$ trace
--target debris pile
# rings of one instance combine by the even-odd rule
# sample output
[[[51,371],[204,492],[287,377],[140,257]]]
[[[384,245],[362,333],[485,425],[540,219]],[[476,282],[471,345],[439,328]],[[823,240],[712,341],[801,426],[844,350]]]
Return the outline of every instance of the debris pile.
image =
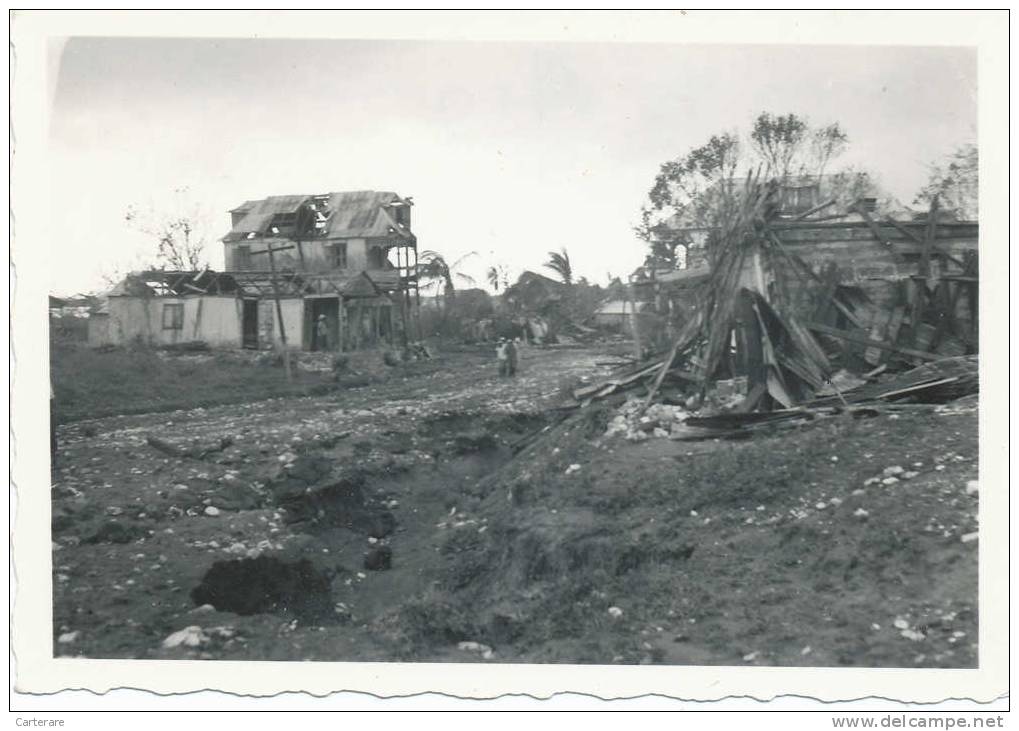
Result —
[[[684,407],[664,404],[654,404],[644,411],[640,399],[629,398],[611,420],[605,434],[606,438],[621,434],[626,440],[637,442],[652,438],[664,438],[670,436],[690,414]]]
[[[759,173],[748,177],[742,193],[732,194],[723,224],[709,235],[710,276],[695,289],[695,303],[668,353],[626,367],[599,382],[574,389],[573,398],[582,405],[623,392],[644,390],[642,411],[658,400],[683,404],[692,411],[780,412],[807,404],[847,404],[845,392],[860,389],[861,400],[896,399],[922,395],[928,399],[950,400],[977,391],[976,356],[967,359],[963,353],[977,343],[962,344],[956,313],[961,294],[977,286],[975,256],[962,261],[934,247],[935,227],[932,222],[919,252],[919,274],[908,279],[908,306],[877,307],[860,288],[840,285],[837,272],[817,273],[784,245],[774,219],[777,182],[761,183]],[[882,378],[917,364],[928,364],[912,372],[911,381],[895,381],[902,389],[897,395],[887,392]],[[720,393],[718,382],[740,383],[739,390]],[[618,420],[613,433],[632,433]],[[941,259],[940,278],[934,276],[934,258]],[[962,267],[962,273],[949,273],[951,265]],[[703,409],[714,395],[713,409]],[[937,212],[936,202],[930,213],[933,222]]]

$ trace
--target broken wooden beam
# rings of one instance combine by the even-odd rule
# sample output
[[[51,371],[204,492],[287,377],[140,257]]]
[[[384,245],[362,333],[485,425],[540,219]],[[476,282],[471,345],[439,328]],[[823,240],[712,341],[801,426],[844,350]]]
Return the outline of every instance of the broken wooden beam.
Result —
[[[899,354],[914,358],[931,361],[942,359],[943,355],[898,346],[884,341],[872,339],[865,335],[858,334],[817,323],[807,323],[806,327],[815,332],[858,344],[875,347]]]
[[[816,206],[797,216],[792,220],[796,221],[800,221],[815,213],[819,212],[837,203],[837,199],[831,199]]]

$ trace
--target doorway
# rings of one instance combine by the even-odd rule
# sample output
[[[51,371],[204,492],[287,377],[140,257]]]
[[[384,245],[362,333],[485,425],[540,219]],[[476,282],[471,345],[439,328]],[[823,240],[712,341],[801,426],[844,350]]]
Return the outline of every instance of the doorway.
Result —
[[[258,349],[258,301],[254,299],[243,299],[242,322],[242,347],[250,349]]]
[[[339,319],[339,297],[334,298],[317,298],[306,300],[310,305],[310,335],[308,342],[312,351],[338,351],[340,326]]]

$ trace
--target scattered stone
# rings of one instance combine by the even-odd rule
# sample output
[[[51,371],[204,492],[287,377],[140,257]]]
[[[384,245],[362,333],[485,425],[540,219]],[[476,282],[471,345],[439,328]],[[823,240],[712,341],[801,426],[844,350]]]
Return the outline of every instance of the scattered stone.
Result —
[[[124,509],[116,506],[110,506],[106,508],[106,513],[111,516],[118,516],[123,514]]]
[[[971,532],[961,536],[961,542],[966,543],[977,541],[979,536],[979,532]]]
[[[494,654],[492,648],[484,644],[472,641],[461,641],[457,646],[459,650],[467,652],[475,652],[481,655],[483,659],[490,659]]]
[[[608,609],[608,614],[614,618],[620,618],[623,614],[623,610],[616,606],[611,606]]]
[[[894,627],[901,630],[908,629],[910,625],[908,621],[901,617],[896,617],[893,623]]]
[[[760,655],[760,651],[755,651],[744,655],[742,659],[746,662],[753,662]]]
[[[900,636],[915,642],[926,640],[926,636],[922,633],[912,629],[905,629],[900,632]]]
[[[71,632],[66,632],[62,634],[58,637],[58,643],[64,644],[68,644],[73,643],[77,641],[80,635],[80,631],[73,631]]]
[[[906,471],[900,466],[897,465],[888,467],[883,470],[883,474],[886,476],[895,476],[903,474]]]
[[[889,476],[880,481],[883,485],[890,486],[898,483],[899,479],[893,476]]]
[[[569,475],[574,473],[580,471],[581,465],[576,463],[572,463],[566,470],[564,474]]]
[[[969,495],[973,495],[979,493],[979,484],[977,480],[972,480],[967,482],[966,487],[966,493]]]
[[[204,508],[204,515],[211,517],[215,517],[219,516],[221,511],[217,508],[211,505]]]
[[[853,515],[858,518],[865,519],[869,517],[869,512],[863,508],[859,508],[854,511]]]
[[[802,657],[808,655],[812,652],[812,648],[808,645],[803,648],[800,653]]]
[[[200,626],[189,626],[168,636],[163,641],[162,646],[169,649],[181,646],[192,647],[197,647],[208,642],[209,638],[205,633]]]

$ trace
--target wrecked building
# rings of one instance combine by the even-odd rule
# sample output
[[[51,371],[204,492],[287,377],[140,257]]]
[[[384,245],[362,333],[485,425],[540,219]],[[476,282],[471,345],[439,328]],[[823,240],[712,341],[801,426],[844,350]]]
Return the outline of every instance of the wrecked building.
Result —
[[[416,238],[410,228],[411,199],[389,192],[359,191],[309,195],[291,195],[248,201],[231,211],[231,230],[223,237],[225,270],[221,272],[143,272],[130,275],[109,293],[107,306],[90,330],[92,344],[122,344],[135,341],[164,346],[199,340],[212,347],[261,349],[281,346],[284,339],[291,349],[342,351],[388,345],[416,338],[420,328]]]
[[[769,223],[769,234],[789,259],[806,264],[808,276],[792,276],[792,268],[749,272],[758,280],[768,279],[770,288],[781,287],[794,312],[805,321],[839,331],[834,337],[857,331],[855,346],[875,365],[884,358],[860,339],[897,343],[902,334],[919,350],[954,356],[978,351],[978,267],[979,227],[976,221],[959,221],[937,211],[909,217],[878,216],[870,199],[862,199],[837,212],[831,210],[835,202],[816,204],[816,193],[808,199],[812,205],[799,213],[802,192],[793,201],[798,207],[786,210],[784,190],[780,204]],[[686,251],[687,268],[675,270],[638,270],[632,280],[637,300],[665,316],[674,331],[695,313],[698,289],[712,276],[706,235],[701,235]],[[692,230],[666,225],[654,232],[658,237],[689,236]],[[936,317],[932,306],[923,311],[927,299],[939,303]]]
[[[503,295],[503,300],[509,310],[515,312],[522,312],[546,315],[560,305],[568,296],[569,287],[564,283],[538,273],[524,270],[515,283],[506,289]]]
[[[740,383],[736,412],[769,411],[824,400],[904,368],[921,365],[921,381],[882,393],[881,398],[907,397],[944,383],[970,383],[978,350],[978,228],[976,222],[958,221],[940,213],[936,196],[927,214],[907,220],[876,216],[868,200],[857,201],[843,214],[809,219],[830,202],[792,217],[782,215],[777,181],[748,180],[744,194],[731,205],[723,226],[707,231],[706,274],[697,266],[685,277],[647,277],[640,288],[660,307],[674,308],[668,319],[670,348],[662,360],[640,363],[636,369],[574,392],[577,399],[601,398],[645,382],[650,384],[642,407],[647,408],[664,383],[689,396],[684,404],[701,404],[714,382]],[[922,371],[924,365],[944,360],[962,370],[949,376],[945,370]],[[679,293],[690,303],[685,309],[676,305]]]

